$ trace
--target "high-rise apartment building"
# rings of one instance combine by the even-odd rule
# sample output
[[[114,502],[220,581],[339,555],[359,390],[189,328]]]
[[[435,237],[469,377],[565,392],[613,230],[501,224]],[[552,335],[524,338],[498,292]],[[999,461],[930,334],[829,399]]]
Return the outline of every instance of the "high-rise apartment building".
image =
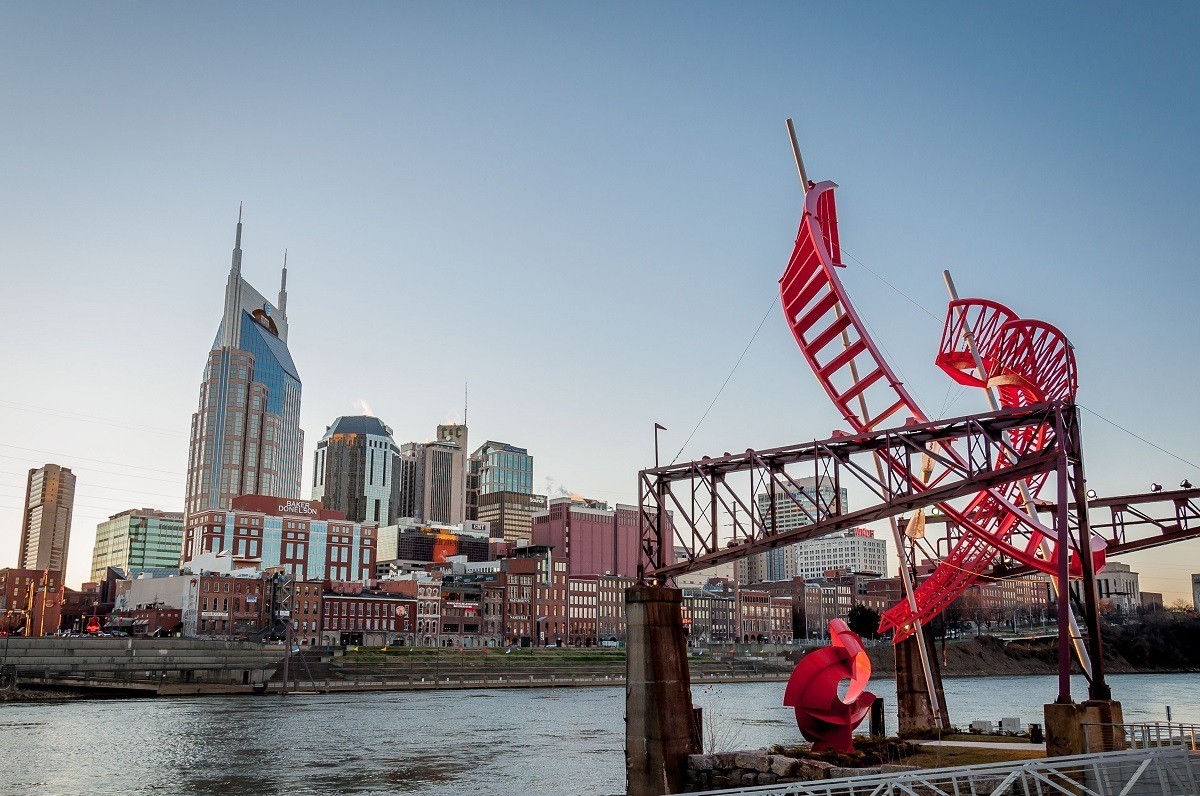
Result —
[[[98,525],[91,565],[90,580],[94,582],[102,581],[108,568],[114,567],[128,574],[131,570],[147,568],[179,568],[183,536],[184,518],[182,513],[143,508],[127,510],[114,515]]]
[[[822,515],[846,512],[848,506],[846,488],[836,489],[828,479],[821,479],[819,486],[816,477],[796,480],[796,487],[757,494],[755,499],[758,518],[770,533],[772,528],[779,534],[811,523],[819,504]],[[737,564],[737,580],[743,584],[790,579],[799,575],[800,546],[806,542],[783,546],[739,560]]]
[[[1191,574],[1191,581],[1193,601],[1193,610],[1199,612],[1200,612],[1200,574]]]
[[[328,509],[344,512],[348,519],[360,522],[375,522],[385,525],[395,524],[399,516],[402,479],[397,476],[400,449],[394,442],[391,429],[375,416],[344,416],[336,419],[318,443],[314,456],[312,499],[320,502]]]
[[[268,494],[286,498],[300,498],[303,434],[299,426],[301,382],[287,345],[288,326],[285,258],[277,304],[273,305],[242,277],[241,220],[239,213],[232,263],[226,286],[223,316],[205,366],[197,411],[192,418],[185,502],[185,513],[231,508],[233,498],[245,494]]]
[[[408,517],[442,525],[459,525],[466,519],[467,459],[467,427],[462,424],[445,424],[437,426],[437,438],[432,442],[403,444],[400,455],[401,483],[399,518]]]
[[[30,469],[27,478],[27,487],[19,552],[18,569],[65,571],[67,561],[76,479],[70,469],[54,464],[46,464],[42,468]]]

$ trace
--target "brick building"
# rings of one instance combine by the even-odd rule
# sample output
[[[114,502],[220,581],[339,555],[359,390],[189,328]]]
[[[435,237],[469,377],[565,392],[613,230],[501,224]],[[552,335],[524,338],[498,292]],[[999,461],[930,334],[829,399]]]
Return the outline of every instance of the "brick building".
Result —
[[[31,635],[38,636],[57,631],[59,625],[61,606],[66,597],[59,571],[13,568],[0,569],[0,633],[15,635]]]
[[[640,540],[636,507],[618,504],[615,509],[608,509],[605,503],[571,498],[550,499],[546,512],[533,515],[531,534],[532,545],[552,547],[555,555],[566,560],[569,575],[616,574],[634,578],[640,558]],[[671,547],[664,551],[673,559]]]
[[[377,524],[353,522],[345,519],[344,513],[323,508],[319,502],[278,498],[264,495],[244,495],[232,499],[232,509],[200,511],[188,516],[184,531],[182,566],[186,570],[190,562],[206,553],[226,552],[236,561],[251,562],[260,569],[280,568],[297,580],[365,581],[374,577],[377,560]]]
[[[331,646],[384,646],[392,644],[410,645],[415,639],[416,613],[416,600],[405,596],[378,591],[361,590],[361,584],[353,584],[356,588],[345,588],[341,591],[328,591],[323,595],[321,619],[321,644]],[[339,588],[339,584],[330,584],[330,589]]]
[[[568,578],[567,635],[567,643],[572,646],[581,647],[590,647],[599,644],[598,629],[598,619],[599,597],[598,586],[599,576],[577,576]]]
[[[625,592],[635,581],[631,578],[615,575],[602,575],[597,577],[597,632],[600,642],[614,642],[623,644],[627,639],[627,626],[625,604]]]
[[[486,575],[453,575],[446,578],[441,585],[441,636],[441,645],[447,647],[466,648],[486,646],[484,635],[484,624],[483,587],[485,582],[496,579],[490,572]]]
[[[379,582],[379,586],[381,590],[413,598],[417,601],[416,628],[416,636],[415,645],[420,646],[440,646],[442,610],[442,583],[428,576],[412,574],[404,577]]]

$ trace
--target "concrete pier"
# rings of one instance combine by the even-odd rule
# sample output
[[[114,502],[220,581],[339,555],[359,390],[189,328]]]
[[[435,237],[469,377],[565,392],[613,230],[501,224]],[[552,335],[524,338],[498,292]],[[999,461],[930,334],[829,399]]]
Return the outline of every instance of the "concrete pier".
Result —
[[[686,756],[700,751],[693,716],[688,665],[681,613],[682,593],[679,589],[654,586],[633,586],[626,590],[627,625],[628,629],[626,692],[626,760],[628,796],[659,796],[683,792],[686,787]]]
[[[922,732],[935,729],[936,725],[921,660],[917,639],[914,635],[895,645],[898,723],[900,735],[915,732]],[[930,652],[930,662],[934,681],[937,691],[936,695],[944,726],[950,725],[942,683],[940,664],[931,635],[926,628],[921,630],[926,633],[926,647]]]
[[[1044,706],[1045,732],[1047,752],[1048,757],[1077,755],[1109,751],[1117,751],[1127,749],[1125,733],[1113,725],[1123,724],[1123,713],[1121,703],[1113,700],[1088,700],[1082,703],[1049,703]]]

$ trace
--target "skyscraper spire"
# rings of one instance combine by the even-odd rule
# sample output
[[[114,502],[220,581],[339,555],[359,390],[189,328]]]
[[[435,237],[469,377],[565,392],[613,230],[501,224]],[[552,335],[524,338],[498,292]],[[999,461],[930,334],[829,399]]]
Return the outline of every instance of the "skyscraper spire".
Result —
[[[287,250],[285,249],[284,253],[280,287],[277,305],[281,315],[286,315],[287,291],[286,293],[287,271]]]
[[[242,253],[241,248],[242,226],[242,218],[243,204],[239,201],[239,214],[236,229],[235,244],[232,257],[231,272],[240,276],[241,270],[241,263]]]

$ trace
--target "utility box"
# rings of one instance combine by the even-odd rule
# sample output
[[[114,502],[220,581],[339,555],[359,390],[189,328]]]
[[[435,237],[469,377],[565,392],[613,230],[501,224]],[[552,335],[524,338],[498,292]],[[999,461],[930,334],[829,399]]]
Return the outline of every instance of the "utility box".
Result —
[[[971,731],[982,733],[992,733],[994,730],[993,722],[985,720],[972,721],[969,726]]]
[[[1006,717],[1000,719],[1000,730],[1003,732],[1020,733],[1021,724],[1020,719],[1015,717]]]

